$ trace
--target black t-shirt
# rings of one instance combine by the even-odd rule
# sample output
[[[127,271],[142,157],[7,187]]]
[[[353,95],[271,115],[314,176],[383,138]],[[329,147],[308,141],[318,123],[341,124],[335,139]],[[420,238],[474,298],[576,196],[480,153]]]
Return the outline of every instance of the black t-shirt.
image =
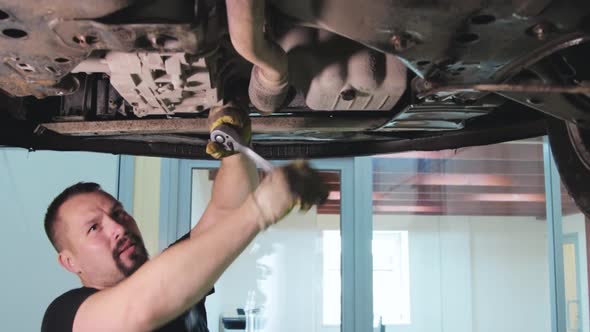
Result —
[[[74,319],[78,309],[87,298],[100,290],[92,288],[82,287],[71,290],[61,295],[52,302],[47,309],[44,316],[41,329],[42,332],[72,332]],[[204,298],[189,310],[164,326],[157,330],[157,332],[208,332],[205,305],[205,298]],[[187,234],[172,245],[188,238],[190,234]],[[215,293],[213,288],[208,295]]]

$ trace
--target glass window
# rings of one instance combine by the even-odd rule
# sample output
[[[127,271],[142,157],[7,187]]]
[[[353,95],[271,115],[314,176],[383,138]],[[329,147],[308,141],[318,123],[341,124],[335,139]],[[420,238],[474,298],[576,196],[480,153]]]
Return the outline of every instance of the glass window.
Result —
[[[279,223],[258,236],[227,270],[215,285],[216,293],[206,299],[210,332],[229,331],[229,324],[246,319],[239,309],[245,309],[248,300],[260,309],[260,323],[263,331],[322,331],[331,332],[340,331],[341,274],[340,257],[340,172],[322,171],[322,175],[330,187],[329,201],[319,209],[315,208],[305,214],[294,211]],[[203,212],[209,199],[216,170],[211,169],[193,169],[191,220],[195,223]]]
[[[323,250],[323,292],[322,296],[323,308],[323,325],[339,325],[341,322],[341,307],[340,302],[341,296],[340,292],[341,286],[340,269],[341,271],[341,239],[338,231],[332,231],[328,230],[323,232],[322,238]]]
[[[375,325],[382,325],[378,331],[452,331],[456,332],[487,331],[551,331],[548,265],[547,232],[542,139],[527,140],[494,145],[433,152],[410,152],[373,157],[373,305]]]
[[[381,317],[383,324],[410,324],[410,316],[408,236],[408,231],[376,231],[372,241],[373,263],[373,283],[375,288],[380,290],[374,297],[374,310],[377,317]],[[324,251],[324,274],[323,285],[324,289],[323,320],[325,325],[340,325],[341,311],[340,300],[340,238],[337,231],[324,231],[323,237]]]
[[[373,235],[372,245],[373,267],[373,288],[380,290],[374,293],[374,317],[378,317],[383,325],[388,325],[411,324],[410,313],[410,289],[409,268],[408,235],[408,231],[375,231]]]

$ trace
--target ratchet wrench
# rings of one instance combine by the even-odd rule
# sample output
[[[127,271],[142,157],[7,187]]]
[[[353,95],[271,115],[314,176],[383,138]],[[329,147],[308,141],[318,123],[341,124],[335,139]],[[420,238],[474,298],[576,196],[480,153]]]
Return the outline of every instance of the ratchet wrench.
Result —
[[[265,159],[244,143],[237,131],[228,125],[220,125],[210,133],[210,139],[222,145],[226,150],[231,151],[239,152],[245,155],[254,162],[256,166],[260,168],[267,173],[271,172],[274,166],[269,161]]]

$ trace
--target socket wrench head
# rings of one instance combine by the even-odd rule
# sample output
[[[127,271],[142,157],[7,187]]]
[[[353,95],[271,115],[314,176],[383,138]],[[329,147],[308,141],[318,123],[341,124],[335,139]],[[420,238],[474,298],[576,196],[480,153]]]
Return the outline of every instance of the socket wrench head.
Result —
[[[242,145],[239,139],[239,136],[235,129],[225,125],[221,125],[211,132],[210,137],[211,140],[216,142],[223,146],[226,151],[239,152]]]

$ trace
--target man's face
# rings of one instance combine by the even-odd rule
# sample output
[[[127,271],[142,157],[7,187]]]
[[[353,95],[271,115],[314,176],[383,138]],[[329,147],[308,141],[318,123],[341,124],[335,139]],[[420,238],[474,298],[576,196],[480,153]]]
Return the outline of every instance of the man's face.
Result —
[[[148,260],[148,255],[135,220],[125,211],[119,202],[109,195],[103,192],[95,192],[91,193],[78,194],[65,202],[58,211],[58,221],[56,225],[56,231],[63,245],[63,249],[60,253],[60,262],[69,270],[79,275],[85,286],[99,288],[112,287],[134,272]]]

